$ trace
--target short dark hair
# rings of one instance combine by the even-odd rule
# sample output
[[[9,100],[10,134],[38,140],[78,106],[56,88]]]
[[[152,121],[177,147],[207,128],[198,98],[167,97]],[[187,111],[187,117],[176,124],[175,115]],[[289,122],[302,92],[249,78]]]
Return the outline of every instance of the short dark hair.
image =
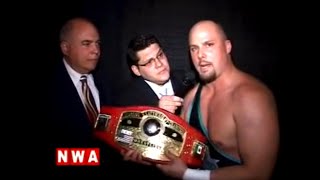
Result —
[[[144,49],[148,47],[152,44],[158,44],[161,49],[162,47],[162,46],[160,42],[155,35],[151,34],[143,35],[145,34],[141,34],[136,36],[132,39],[131,39],[128,45],[127,56],[127,61],[129,68],[133,65],[137,65],[139,59],[137,56],[137,52]]]

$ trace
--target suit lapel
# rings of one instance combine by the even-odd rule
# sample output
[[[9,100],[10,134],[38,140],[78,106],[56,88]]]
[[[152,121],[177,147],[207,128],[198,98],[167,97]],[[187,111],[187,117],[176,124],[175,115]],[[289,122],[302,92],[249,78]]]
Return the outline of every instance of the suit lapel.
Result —
[[[176,78],[172,76],[171,81],[174,93],[175,93],[175,95],[183,98],[184,94],[183,84]]]
[[[158,97],[149,85],[145,82],[143,78],[140,77],[136,79],[137,81],[137,82],[138,87],[142,93],[141,95],[146,98],[148,98],[151,102],[152,100],[152,104],[156,103],[157,104],[159,100]]]
[[[88,123],[89,121],[85,109],[83,105],[80,97],[78,94],[78,92],[71,79],[65,67],[63,65],[62,72],[59,74],[62,76],[58,79],[60,79],[60,87],[65,87],[62,89],[60,89],[60,94],[61,102],[65,103],[63,104],[64,108],[68,108],[69,115],[75,117],[74,119],[78,119],[79,120],[83,119],[87,120]]]

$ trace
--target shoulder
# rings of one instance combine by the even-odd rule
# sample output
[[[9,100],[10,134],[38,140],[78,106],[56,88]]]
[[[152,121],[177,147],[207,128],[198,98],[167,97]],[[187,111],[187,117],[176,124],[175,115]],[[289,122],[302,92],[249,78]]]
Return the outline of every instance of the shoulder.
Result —
[[[232,93],[232,97],[234,101],[239,102],[256,102],[259,100],[273,100],[273,94],[269,88],[262,82],[256,79],[252,78],[248,78],[248,79],[243,80],[238,84],[235,87]]]
[[[193,101],[195,95],[198,89],[199,85],[200,84],[196,84],[186,95],[184,98],[183,107],[185,109],[186,109],[190,106]]]
[[[138,79],[140,78],[136,79],[132,79],[129,81],[115,93],[115,97],[114,97],[116,106],[117,105],[126,105],[130,104],[141,103],[141,101],[146,101],[149,99],[148,94],[153,91],[152,90],[145,81],[142,80],[144,79]]]
[[[131,81],[127,82],[126,82],[123,86],[118,89],[116,93],[117,95],[117,97],[122,97],[128,95],[126,94],[131,94],[137,91],[138,87],[139,86],[135,83]]]
[[[249,78],[243,81],[237,85],[234,89],[232,93],[232,97],[233,110],[236,116],[240,117],[244,117],[244,119],[264,119],[263,116],[267,117],[268,115],[272,116],[276,115],[276,103],[273,94],[269,88],[264,84],[258,80]]]
[[[191,88],[191,90],[186,94],[185,99],[193,99],[193,98],[195,95],[198,89],[199,85],[200,84],[196,84],[196,86],[195,84],[193,88]]]
[[[128,80],[125,84],[121,89],[120,92],[123,93],[131,93],[136,92],[142,90],[146,88],[149,88],[149,85],[145,82],[143,78],[138,77],[136,78],[135,78]]]

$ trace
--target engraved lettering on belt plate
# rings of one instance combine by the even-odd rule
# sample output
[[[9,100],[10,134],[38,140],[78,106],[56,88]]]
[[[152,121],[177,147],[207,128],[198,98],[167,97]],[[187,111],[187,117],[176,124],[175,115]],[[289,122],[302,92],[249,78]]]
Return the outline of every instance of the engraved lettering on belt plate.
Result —
[[[153,110],[147,110],[141,112],[129,111],[123,112],[120,119],[117,129],[115,140],[123,146],[129,147],[137,150],[141,152],[144,157],[156,160],[160,160],[164,161],[168,160],[164,153],[168,148],[172,149],[174,154],[180,155],[183,146],[185,141],[186,132],[184,128],[175,122],[170,119],[163,113],[159,111]]]

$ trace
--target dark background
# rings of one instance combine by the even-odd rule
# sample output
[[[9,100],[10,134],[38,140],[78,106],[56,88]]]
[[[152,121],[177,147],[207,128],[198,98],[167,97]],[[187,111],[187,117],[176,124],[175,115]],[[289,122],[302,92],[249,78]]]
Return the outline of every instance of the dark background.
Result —
[[[183,77],[193,77],[193,73],[188,56],[187,41],[188,30],[197,21],[201,19],[211,19],[219,21],[223,26],[233,45],[232,53],[235,64],[241,69],[252,74],[261,80],[273,91],[278,105],[281,141],[278,162],[275,170],[274,179],[280,179],[297,176],[305,164],[305,157],[295,153],[303,149],[293,128],[298,126],[294,119],[297,118],[295,100],[289,96],[292,86],[291,76],[288,69],[293,68],[292,55],[295,49],[285,50],[290,44],[287,40],[291,38],[292,28],[290,20],[295,12],[287,4],[281,5],[275,0],[271,1],[263,0],[259,1],[249,0],[240,1],[222,0],[171,1],[161,0],[110,0],[106,1],[90,0],[70,1],[46,1],[36,5],[32,21],[36,23],[34,40],[40,53],[33,55],[42,60],[37,61],[37,67],[41,67],[42,72],[49,75],[52,65],[57,61],[61,60],[58,37],[60,28],[64,22],[70,18],[77,16],[87,17],[94,21],[101,33],[102,49],[101,65],[98,71],[99,77],[109,76],[113,77],[112,86],[116,91],[126,87],[127,82],[130,81],[130,74],[125,61],[125,52],[129,39],[138,33],[152,33],[159,37],[169,58],[172,70],[177,72]],[[283,65],[289,62],[289,66]],[[297,145],[292,148],[292,144]],[[105,85],[109,87],[110,83]]]
[[[48,44],[46,44],[47,58],[53,62],[59,60],[59,49],[58,38],[59,28],[67,19],[78,15],[87,17],[94,21],[100,30],[102,42],[101,75],[110,75],[118,77],[114,83],[114,88],[119,89],[125,87],[126,81],[130,80],[129,71],[126,65],[125,58],[125,52],[129,39],[138,33],[152,33],[157,35],[162,42],[168,55],[173,70],[179,72],[182,76],[186,76],[190,75],[190,62],[188,58],[187,39],[188,31],[193,24],[201,19],[214,19],[221,22],[233,44],[233,48],[232,53],[236,64],[242,69],[254,75],[269,84],[269,86],[276,86],[277,73],[277,69],[279,45],[276,41],[280,31],[273,24],[281,21],[281,16],[276,19],[270,18],[269,13],[276,13],[282,9],[277,9],[274,3],[267,1],[252,2],[248,1],[224,1],[206,0],[188,1],[184,2],[180,1],[167,1],[145,0],[136,1],[122,0],[110,0],[106,2],[82,0],[75,3],[62,4],[61,8],[57,9],[45,9],[47,15],[52,17],[43,19],[44,27],[48,34]],[[50,8],[50,3],[46,6]]]

